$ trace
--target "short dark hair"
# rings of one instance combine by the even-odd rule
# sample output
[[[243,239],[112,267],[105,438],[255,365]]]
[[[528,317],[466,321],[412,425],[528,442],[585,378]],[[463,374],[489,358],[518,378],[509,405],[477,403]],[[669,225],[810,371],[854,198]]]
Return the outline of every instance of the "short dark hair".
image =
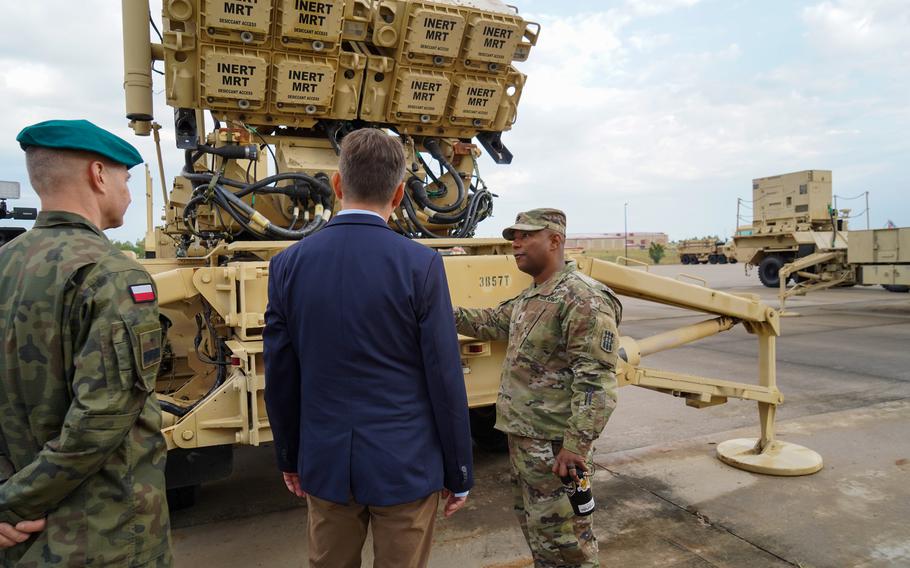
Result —
[[[125,165],[115,162],[99,154],[89,151],[39,146],[29,146],[25,151],[25,162],[31,185],[35,192],[41,197],[46,197],[55,193],[62,187],[75,178],[77,168],[90,162],[99,161],[111,168],[126,167]]]
[[[377,205],[384,205],[390,202],[398,185],[404,180],[406,166],[403,146],[400,141],[375,128],[363,128],[347,135],[342,139],[339,166],[339,171],[344,191],[352,200]]]

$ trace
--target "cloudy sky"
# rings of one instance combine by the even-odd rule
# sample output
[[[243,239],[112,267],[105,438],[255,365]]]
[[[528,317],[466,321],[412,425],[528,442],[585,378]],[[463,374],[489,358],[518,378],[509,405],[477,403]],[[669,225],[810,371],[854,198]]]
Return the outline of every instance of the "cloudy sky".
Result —
[[[542,24],[541,40],[520,69],[529,76],[515,128],[503,138],[516,157],[511,167],[482,162],[482,174],[498,198],[494,217],[480,226],[480,235],[496,235],[521,209],[555,205],[569,213],[569,232],[622,232],[624,203],[628,203],[629,231],[664,231],[675,239],[708,234],[729,235],[734,230],[737,198],[750,199],[752,178],[805,169],[833,169],[834,193],[847,198],[871,191],[871,226],[880,228],[889,218],[901,226],[910,226],[908,163],[910,159],[910,8],[908,0],[641,0],[593,1],[511,0],[526,18]],[[87,118],[135,143],[155,170],[152,140],[133,136],[123,117],[120,3],[112,0],[44,0],[12,3],[0,23],[0,180],[21,181],[24,197],[14,205],[38,206],[29,185],[15,136],[27,124],[52,118]],[[137,167],[131,187],[135,198],[124,227],[109,232],[113,238],[133,240],[145,234],[144,178]],[[181,154],[174,148],[170,109],[163,103],[163,80],[156,83],[156,119],[163,124],[166,174],[178,174]],[[839,202],[861,213],[864,202]],[[156,178],[156,218],[162,204]],[[160,14],[160,0],[152,0],[153,13]],[[865,229],[864,217],[853,224]]]

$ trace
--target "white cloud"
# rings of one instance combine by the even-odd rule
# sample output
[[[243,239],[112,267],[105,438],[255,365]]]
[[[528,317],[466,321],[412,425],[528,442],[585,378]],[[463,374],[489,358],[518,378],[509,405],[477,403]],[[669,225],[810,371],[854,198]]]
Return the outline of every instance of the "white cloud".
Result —
[[[802,15],[808,26],[807,33],[813,43],[832,54],[840,57],[872,59],[880,64],[889,64],[907,65],[906,57],[910,48],[910,4],[904,0],[838,0],[822,2],[804,9]],[[891,57],[881,57],[891,52]]]
[[[41,63],[34,63],[12,59],[0,59],[0,85],[11,97],[43,97],[53,94],[55,86],[63,83],[63,75],[53,68]]]
[[[622,203],[629,200],[630,224],[634,230],[663,230],[676,237],[732,231],[737,196],[749,197],[753,177],[811,168],[834,169],[835,192],[846,194],[872,189],[874,211],[887,212],[899,224],[910,225],[902,163],[910,151],[907,62],[910,58],[910,4],[903,0],[819,1],[804,9],[788,5],[775,16],[794,24],[811,49],[782,53],[733,34],[688,31],[682,23],[717,13],[713,6],[693,0],[629,0],[607,4],[609,9],[573,14],[558,11],[559,3],[538,3],[542,13],[526,15],[542,24],[540,40],[521,70],[529,75],[515,128],[503,136],[516,158],[512,166],[497,166],[484,158],[481,170],[491,190],[501,196],[495,205],[496,217],[480,226],[480,235],[495,235],[513,220],[517,211],[539,206],[560,206],[569,213],[570,231],[615,231],[622,227]],[[124,120],[119,4],[107,0],[16,2],[0,25],[0,178],[22,181],[24,196],[29,188],[14,134],[27,124],[54,117],[87,118],[130,140],[152,162],[155,154],[151,139],[133,137]],[[169,179],[180,170],[182,155],[176,150],[169,110],[159,92],[155,101]],[[116,238],[135,238],[144,234],[144,175],[136,169],[133,184],[134,202],[125,227],[113,233]],[[155,1],[151,12],[160,13],[160,3]],[[164,83],[156,76],[157,91]]]
[[[701,0],[626,0],[626,5],[634,15],[641,16],[654,16],[673,11],[682,8],[688,8],[698,4]]]
[[[541,42],[523,69],[529,75],[518,125],[504,137],[517,156],[514,167],[535,169],[530,179],[510,185],[498,210],[510,213],[482,230],[494,235],[525,203],[562,206],[567,210],[573,231],[609,231],[622,226],[622,202],[629,201],[639,230],[665,230],[673,236],[731,232],[737,196],[750,197],[751,178],[804,169],[835,169],[836,191],[848,192],[866,176],[899,169],[892,156],[909,149],[906,137],[891,139],[878,123],[909,126],[906,99],[886,95],[873,88],[857,88],[865,79],[881,80],[887,73],[860,78],[839,67],[837,60],[805,61],[785,56],[750,75],[739,70],[766,53],[737,43],[713,43],[695,49],[662,28],[649,28],[647,18],[658,13],[689,8],[694,2],[632,2],[601,14],[544,18]],[[883,13],[896,17],[902,4],[878,2],[869,28],[887,36],[863,47],[863,57],[885,65],[894,47],[905,40],[894,33],[898,25],[882,22]],[[881,202],[898,201],[897,187],[877,187],[876,196]],[[806,9],[807,34],[822,35],[808,15],[816,13]],[[884,156],[867,156],[869,142],[881,145]],[[601,39],[592,50],[590,38]]]

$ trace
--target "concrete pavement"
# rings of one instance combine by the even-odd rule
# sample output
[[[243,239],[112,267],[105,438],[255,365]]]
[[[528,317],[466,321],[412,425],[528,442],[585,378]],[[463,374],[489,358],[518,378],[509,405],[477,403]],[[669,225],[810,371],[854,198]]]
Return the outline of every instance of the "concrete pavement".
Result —
[[[910,441],[907,436],[910,418],[910,295],[869,288],[830,290],[787,302],[803,316],[783,319],[783,335],[778,344],[778,383],[787,400],[778,412],[778,437],[808,446],[822,454],[826,468],[811,477],[775,478],[730,469],[714,458],[714,445],[729,438],[757,436],[756,405],[738,401],[702,410],[689,409],[678,399],[632,387],[621,389],[619,406],[598,444],[594,490],[598,505],[595,521],[604,566],[910,566]],[[177,566],[305,566],[305,509],[285,491],[275,470],[270,448],[241,448],[232,478],[203,487],[197,507],[173,514]],[[529,567],[530,555],[511,512],[506,456],[476,453],[477,484],[464,511],[439,522],[430,567]],[[648,357],[643,365],[745,382],[755,382],[757,361],[755,339],[740,328],[693,345]],[[705,319],[702,315],[627,299],[622,333],[638,338]],[[760,294],[771,306],[776,292],[759,286],[756,277],[745,278],[741,265],[656,267],[667,276],[683,271],[705,278],[713,288]]]

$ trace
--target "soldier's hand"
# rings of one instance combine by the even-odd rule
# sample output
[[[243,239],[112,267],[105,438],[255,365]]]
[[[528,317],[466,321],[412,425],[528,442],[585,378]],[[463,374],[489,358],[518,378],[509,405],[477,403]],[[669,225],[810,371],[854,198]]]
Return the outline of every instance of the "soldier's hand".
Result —
[[[296,496],[301,498],[305,498],[307,494],[301,488],[299,475],[295,473],[289,473],[283,472],[282,474],[286,486],[289,491]]]
[[[570,476],[577,482],[579,481],[577,470],[587,472],[584,456],[574,453],[562,447],[555,459],[555,463],[552,470],[559,478]]]
[[[449,517],[463,507],[467,500],[467,496],[461,497],[457,497],[450,491],[446,489],[442,489],[442,496],[446,501],[444,512],[444,517]]]
[[[14,526],[8,523],[0,523],[0,549],[8,548],[26,541],[34,533],[45,530],[46,523],[45,519],[31,521],[23,521]]]

